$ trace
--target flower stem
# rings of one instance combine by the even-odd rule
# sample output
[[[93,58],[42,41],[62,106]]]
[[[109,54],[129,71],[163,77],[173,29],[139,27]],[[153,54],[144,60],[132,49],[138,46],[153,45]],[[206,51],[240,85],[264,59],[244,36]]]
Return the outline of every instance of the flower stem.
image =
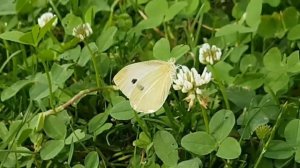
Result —
[[[95,72],[97,87],[101,87],[102,86],[102,82],[99,77],[99,72],[97,67],[96,58],[93,51],[92,50],[86,41],[84,41],[84,42],[90,53],[92,58],[93,65]]]
[[[271,141],[273,138],[278,127],[281,120],[281,117],[282,115],[285,111],[287,107],[287,101],[281,108],[280,112],[277,118],[275,125],[273,127],[270,135],[267,142],[265,143],[259,156],[255,163],[254,168],[258,168],[258,167],[263,156],[267,150]]]
[[[201,106],[201,101],[199,96],[197,96],[197,99],[201,107],[201,110],[204,122],[207,134],[208,132],[209,134],[209,121],[208,117],[207,110]]]

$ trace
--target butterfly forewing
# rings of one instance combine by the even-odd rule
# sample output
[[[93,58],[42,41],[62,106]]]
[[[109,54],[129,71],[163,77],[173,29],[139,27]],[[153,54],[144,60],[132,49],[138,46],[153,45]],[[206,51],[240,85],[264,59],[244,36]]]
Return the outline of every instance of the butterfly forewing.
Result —
[[[143,78],[138,82],[137,83],[137,87],[134,88],[132,92],[130,99],[131,106],[137,111],[141,112],[150,113],[154,112],[158,110],[161,108],[167,97],[172,83],[172,76],[170,75],[173,70],[173,67],[167,64],[163,65],[165,66],[160,66],[158,70],[150,72],[148,75]]]
[[[132,64],[125,67],[118,72],[113,79],[114,82],[119,88],[127,98],[130,98],[132,91],[136,86],[137,82],[139,81],[152,71],[154,71],[158,69],[160,67],[156,65],[160,63],[156,61],[144,61],[146,62],[141,62]]]

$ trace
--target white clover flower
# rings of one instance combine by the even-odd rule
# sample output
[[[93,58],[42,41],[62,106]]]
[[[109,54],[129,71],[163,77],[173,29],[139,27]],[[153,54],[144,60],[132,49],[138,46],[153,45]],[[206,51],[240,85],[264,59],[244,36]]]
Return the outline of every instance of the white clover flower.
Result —
[[[93,33],[93,31],[89,23],[85,23],[83,24],[76,26],[78,27],[73,28],[73,34],[72,32],[73,36],[74,36],[78,38],[82,41]]]
[[[43,14],[38,18],[38,24],[40,27],[41,28],[45,26],[52,18],[56,17],[56,15],[50,12],[47,12]],[[53,27],[56,26],[57,22],[57,19],[55,19],[55,20],[52,24]]]
[[[206,70],[208,69],[206,68],[204,69],[201,75],[197,72],[195,68],[192,68],[191,71],[188,67],[184,66],[181,66],[177,73],[176,77],[173,82],[173,86],[174,90],[179,90],[183,93],[187,93],[188,95],[184,100],[188,101],[189,102],[189,106],[188,111],[194,104],[195,97],[202,94],[202,87],[210,82],[212,78],[212,74]]]
[[[208,43],[204,43],[206,44],[203,44],[199,50],[199,59],[200,63],[205,64],[211,64],[211,65],[220,60],[221,58],[222,53],[220,48],[218,48],[214,45],[212,45],[212,48]]]

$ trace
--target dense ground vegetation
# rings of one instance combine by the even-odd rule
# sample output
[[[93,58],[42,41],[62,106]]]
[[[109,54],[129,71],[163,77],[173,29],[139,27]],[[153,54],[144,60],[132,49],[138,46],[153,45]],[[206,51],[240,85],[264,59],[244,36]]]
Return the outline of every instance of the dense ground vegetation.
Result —
[[[300,1],[294,0],[137,0],[0,0],[0,167],[72,167],[76,168],[111,167],[157,168],[162,167],[182,168],[215,167],[298,167],[300,162],[300,112],[299,108],[300,82],[300,64],[299,57],[300,21],[299,17]],[[133,63],[149,60],[169,61],[176,60],[177,72],[170,93],[162,108],[153,113],[147,114],[134,111],[128,98],[114,86],[113,77],[122,68]],[[135,70],[144,72],[145,76],[142,80],[147,81],[157,75],[147,73],[141,68]],[[153,98],[159,99],[161,93],[152,88]]]

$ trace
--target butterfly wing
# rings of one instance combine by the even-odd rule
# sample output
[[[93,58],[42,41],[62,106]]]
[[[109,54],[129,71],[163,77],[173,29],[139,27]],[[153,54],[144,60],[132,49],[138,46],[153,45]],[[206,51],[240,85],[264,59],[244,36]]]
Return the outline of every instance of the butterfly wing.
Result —
[[[116,85],[122,92],[126,97],[130,99],[132,91],[137,85],[137,84],[140,80],[145,78],[146,75],[147,77],[149,73],[157,71],[158,68],[166,63],[166,62],[154,60],[150,61],[147,61],[131,64],[127,66],[122,69],[114,76],[113,80]]]
[[[147,113],[152,113],[158,110],[161,108],[167,97],[169,93],[169,91],[173,81],[173,74],[176,72],[174,64],[168,63],[169,62],[164,62],[164,64],[160,66],[156,69],[148,73],[136,83],[136,87],[132,90],[132,93],[129,99],[130,99],[131,106],[137,111]]]

